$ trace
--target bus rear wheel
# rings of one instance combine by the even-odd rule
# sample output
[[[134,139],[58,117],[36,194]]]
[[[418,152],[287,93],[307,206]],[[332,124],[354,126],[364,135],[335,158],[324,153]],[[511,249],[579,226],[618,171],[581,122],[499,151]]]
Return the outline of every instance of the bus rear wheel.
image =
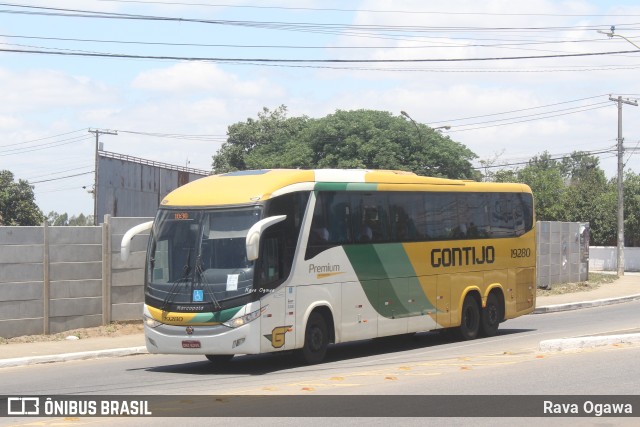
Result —
[[[476,338],[480,330],[481,317],[479,305],[474,297],[468,294],[465,298],[462,306],[461,323],[457,331],[460,338],[464,340],[472,340]]]
[[[304,345],[301,351],[302,360],[308,364],[316,364],[321,362],[325,357],[329,341],[329,337],[327,325],[324,316],[317,312],[313,312],[309,317],[305,331],[305,338]]]
[[[495,336],[497,333],[500,322],[502,317],[498,299],[494,293],[488,294],[486,305],[482,312],[482,321],[481,326],[483,335],[488,337]]]

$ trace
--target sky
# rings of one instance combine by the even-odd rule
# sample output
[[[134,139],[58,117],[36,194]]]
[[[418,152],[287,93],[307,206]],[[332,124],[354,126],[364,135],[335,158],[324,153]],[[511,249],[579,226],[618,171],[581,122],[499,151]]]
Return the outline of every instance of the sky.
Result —
[[[640,99],[640,3],[640,1],[451,0],[447,1],[397,0],[336,1],[332,0],[220,0],[17,0],[17,4],[0,2],[0,167],[33,184],[37,204],[44,213],[93,214],[93,200],[90,191],[94,178],[95,135],[90,130],[117,131],[117,135],[99,135],[105,151],[209,171],[213,155],[226,140],[227,127],[257,116],[262,109],[286,105],[289,116],[321,118],[338,110],[375,109],[398,115],[404,110],[416,121],[440,130],[478,155],[475,166],[522,167],[522,163],[546,151],[556,159],[578,150],[596,154],[608,177],[615,177],[618,110],[611,98]],[[623,104],[624,169],[640,174],[640,107]],[[597,31],[610,32],[615,25],[613,38]]]

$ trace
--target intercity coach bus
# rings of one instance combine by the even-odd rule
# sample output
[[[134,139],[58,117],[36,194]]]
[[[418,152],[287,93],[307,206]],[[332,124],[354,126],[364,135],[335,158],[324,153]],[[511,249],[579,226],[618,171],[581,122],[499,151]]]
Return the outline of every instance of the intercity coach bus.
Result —
[[[200,354],[215,362],[227,361],[234,355],[296,350],[307,364],[322,362],[329,344],[440,329],[452,329],[463,339],[496,335],[500,322],[532,312],[535,306],[536,246],[532,190],[524,184],[483,183],[418,176],[409,172],[374,170],[249,170],[206,177],[175,189],[163,200],[154,221],[135,227],[123,237],[122,254],[126,258],[131,237],[142,230],[151,228],[147,254],[144,288],[144,310],[146,345],[150,353]]]

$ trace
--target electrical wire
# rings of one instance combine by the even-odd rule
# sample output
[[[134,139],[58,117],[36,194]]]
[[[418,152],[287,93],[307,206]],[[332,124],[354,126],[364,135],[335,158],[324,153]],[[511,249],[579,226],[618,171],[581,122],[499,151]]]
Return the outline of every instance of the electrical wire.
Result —
[[[38,50],[12,49],[0,49],[0,52],[53,55],[83,57],[119,58],[132,59],[145,59],[206,62],[243,62],[266,63],[374,63],[378,64],[385,63],[422,63],[445,62],[466,62],[491,61],[520,60],[583,57],[601,56],[625,54],[639,54],[640,50],[579,53],[527,56],[493,57],[458,58],[426,58],[404,59],[298,59],[254,58],[233,58],[211,57],[194,57],[163,55],[145,55],[102,53],[72,52],[54,52]]]
[[[615,14],[584,14],[530,13],[506,13],[484,12],[453,12],[431,11],[398,10],[358,9],[336,8],[325,8],[303,7],[265,6],[229,4],[213,4],[186,2],[169,1],[137,0],[94,0],[99,2],[122,3],[141,4],[193,6],[201,7],[222,8],[270,9],[279,10],[297,10],[319,12],[349,12],[347,13],[359,12],[389,14],[389,13],[406,14],[454,15],[489,16],[539,16],[562,17],[621,17],[640,16],[640,15],[628,14],[623,15]]]

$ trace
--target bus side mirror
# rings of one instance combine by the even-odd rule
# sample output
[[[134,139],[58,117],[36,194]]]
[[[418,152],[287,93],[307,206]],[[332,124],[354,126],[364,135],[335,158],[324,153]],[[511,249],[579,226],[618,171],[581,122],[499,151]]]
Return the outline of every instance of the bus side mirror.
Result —
[[[130,252],[130,247],[131,241],[135,235],[139,234],[152,228],[153,221],[149,221],[138,225],[128,230],[124,235],[121,242],[121,251],[120,255],[122,261],[126,261],[128,259]]]
[[[246,237],[246,242],[247,260],[252,261],[257,260],[259,253],[259,245],[261,236],[267,228],[286,219],[286,215],[277,215],[279,216],[274,216],[263,219],[254,224],[249,230]]]

